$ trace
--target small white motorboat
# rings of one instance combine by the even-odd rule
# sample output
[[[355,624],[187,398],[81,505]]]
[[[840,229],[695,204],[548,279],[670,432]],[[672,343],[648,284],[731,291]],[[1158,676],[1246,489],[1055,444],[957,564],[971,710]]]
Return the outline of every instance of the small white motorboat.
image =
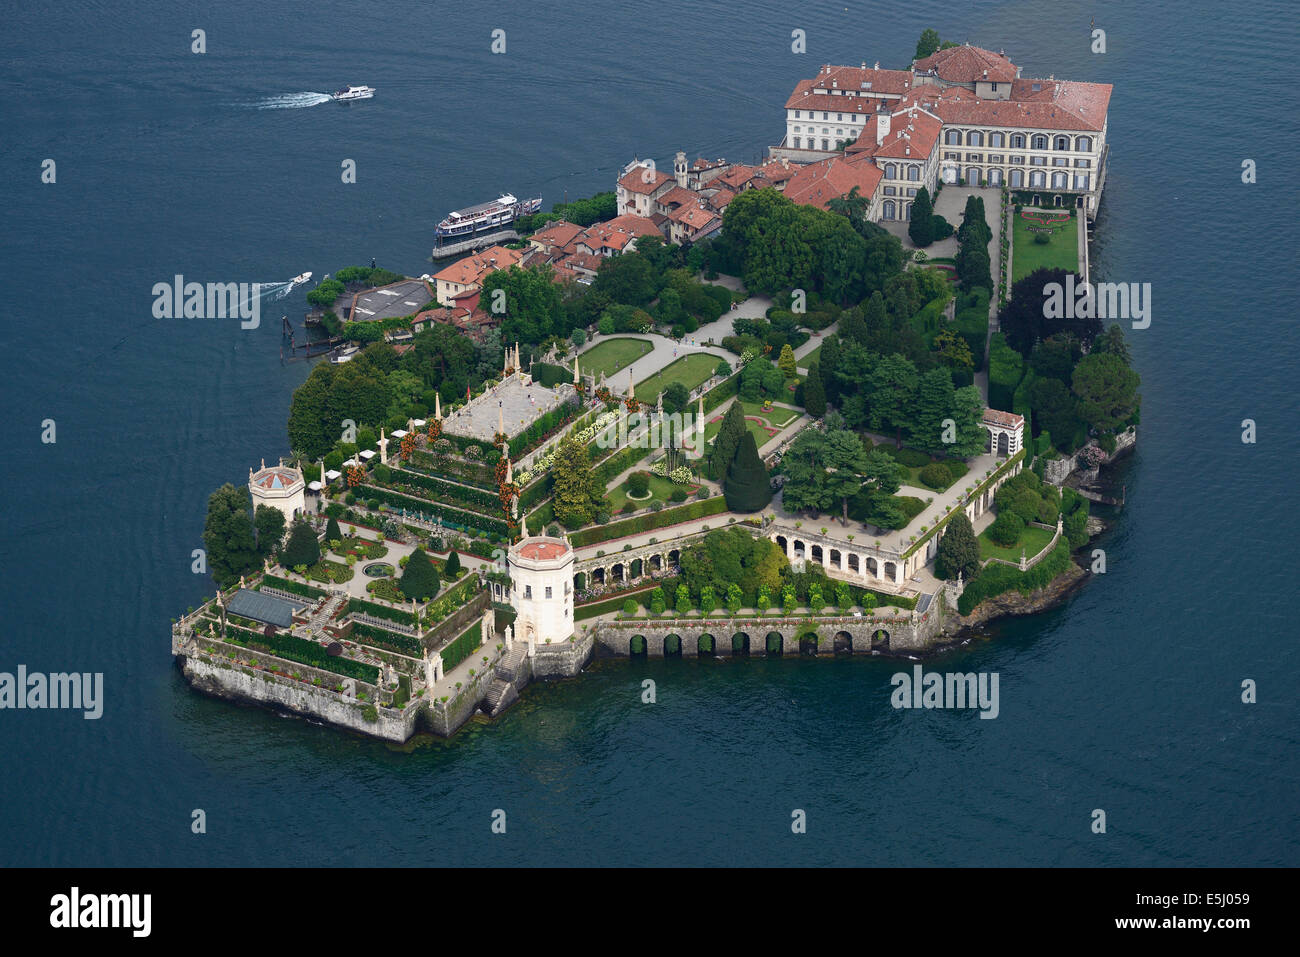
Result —
[[[310,271],[306,271],[294,277],[291,281],[291,286],[296,286],[304,284],[311,280],[313,273]]]
[[[335,101],[344,102],[361,99],[372,98],[375,94],[375,89],[366,85],[355,86],[349,85],[331,95]]]

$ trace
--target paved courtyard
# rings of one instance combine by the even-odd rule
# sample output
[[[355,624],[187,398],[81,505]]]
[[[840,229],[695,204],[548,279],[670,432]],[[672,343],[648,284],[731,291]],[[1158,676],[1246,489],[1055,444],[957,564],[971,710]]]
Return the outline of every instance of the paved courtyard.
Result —
[[[506,434],[512,437],[522,432],[540,416],[560,406],[573,393],[570,385],[562,383],[553,390],[536,383],[525,385],[521,376],[516,374],[483,395],[476,398],[444,419],[444,431],[453,435],[490,441],[498,431],[499,422],[503,421]]]

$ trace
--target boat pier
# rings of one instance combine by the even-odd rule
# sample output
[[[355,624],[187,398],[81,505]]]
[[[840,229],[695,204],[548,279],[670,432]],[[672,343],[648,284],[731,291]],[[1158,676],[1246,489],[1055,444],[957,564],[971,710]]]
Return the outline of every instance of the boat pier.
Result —
[[[455,242],[438,245],[433,248],[431,257],[433,261],[475,251],[499,243],[515,241],[520,238],[518,233],[513,228],[509,228],[475,235],[466,239]]]

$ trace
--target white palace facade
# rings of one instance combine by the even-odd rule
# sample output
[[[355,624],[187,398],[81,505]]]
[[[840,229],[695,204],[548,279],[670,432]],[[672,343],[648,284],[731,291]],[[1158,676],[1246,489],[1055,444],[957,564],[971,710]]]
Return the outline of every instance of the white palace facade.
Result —
[[[947,48],[915,62],[906,70],[825,65],[814,78],[800,82],[786,102],[786,133],[781,143],[770,150],[773,158],[811,165],[859,167],[858,182],[875,183],[869,214],[875,220],[908,220],[916,190],[923,185],[933,193],[938,182],[1011,188],[1026,193],[1026,201],[1046,206],[1078,206],[1094,219],[1105,182],[1107,150],[1107,114],[1112,85],[1026,77],[1005,55],[967,45]]]

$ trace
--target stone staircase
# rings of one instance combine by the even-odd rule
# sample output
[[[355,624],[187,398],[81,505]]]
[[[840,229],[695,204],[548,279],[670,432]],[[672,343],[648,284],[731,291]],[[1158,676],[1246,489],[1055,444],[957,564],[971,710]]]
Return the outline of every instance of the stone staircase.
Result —
[[[318,635],[322,633],[325,625],[330,621],[341,603],[347,599],[343,596],[333,595],[321,606],[320,610],[313,614],[309,620],[308,625],[313,635]]]
[[[494,671],[494,678],[485,695],[483,707],[490,717],[496,717],[517,700],[521,689],[528,681],[531,675],[529,669],[525,667],[527,648],[523,642],[517,642],[515,646],[497,665]]]

